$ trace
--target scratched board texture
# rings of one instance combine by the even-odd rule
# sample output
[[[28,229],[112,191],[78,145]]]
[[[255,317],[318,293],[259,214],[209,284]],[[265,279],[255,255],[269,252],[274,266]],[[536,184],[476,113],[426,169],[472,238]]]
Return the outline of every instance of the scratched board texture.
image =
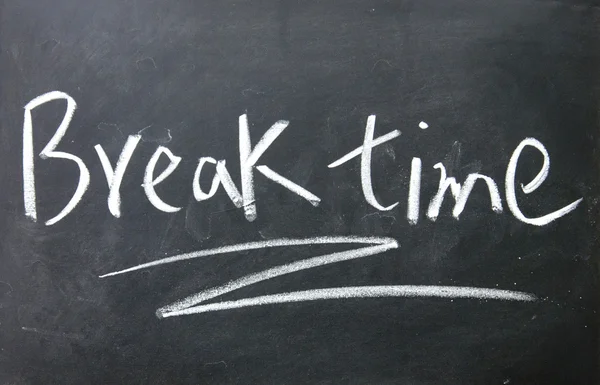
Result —
[[[510,0],[297,1],[70,0],[2,0],[0,10],[0,383],[10,384],[598,384],[598,221],[600,197],[599,141],[600,8],[593,2]],[[533,293],[535,302],[426,297],[358,298],[264,305],[165,318],[156,317],[157,309],[185,297],[258,271],[308,258],[357,248],[349,244],[281,247],[208,256],[103,278],[98,276],[177,254],[249,242],[327,236],[389,237],[398,242],[398,249],[274,277],[209,300],[215,303],[284,292],[366,285],[428,285],[477,287]],[[278,119],[290,124],[262,155],[259,161],[320,198],[318,208],[254,170],[257,219],[250,223],[221,186],[213,198],[197,203],[191,185],[200,156],[224,160],[234,182],[240,189],[239,115],[247,114],[253,146]],[[65,208],[79,181],[79,169],[73,161],[38,157],[64,117],[65,101],[48,102],[32,112],[37,222],[24,215],[23,158],[24,106],[48,91],[64,91],[77,102],[77,111],[57,149],[81,158],[91,174],[89,188],[73,211],[53,226],[43,224]],[[517,193],[520,208],[530,216],[542,216],[583,197],[577,209],[545,226],[534,226],[515,219],[506,205],[505,174],[512,152],[527,136],[541,141],[550,155],[550,174],[533,194]],[[476,171],[494,179],[499,187],[504,213],[493,213],[485,183],[477,182],[458,221],[452,215],[453,198],[447,194],[436,222],[424,216],[439,183],[438,161],[459,181]],[[327,166],[363,143],[368,115],[376,115],[375,138],[398,129],[402,135],[373,148],[371,165],[374,196],[384,207],[399,202],[396,208],[384,212],[367,203],[361,187],[361,155],[333,169]],[[182,210],[168,214],[152,206],[142,188],[144,169],[158,145],[183,158],[177,168],[156,190],[161,199]],[[94,146],[100,143],[113,167],[129,135],[142,136],[122,178],[120,219],[109,212],[107,179]],[[421,210],[417,225],[407,222],[407,196],[413,156],[422,159]],[[542,155],[531,147],[522,152],[516,176],[517,184],[531,182],[542,166]],[[207,164],[199,181],[208,192],[215,166]],[[157,165],[156,174],[169,164],[164,153]]]

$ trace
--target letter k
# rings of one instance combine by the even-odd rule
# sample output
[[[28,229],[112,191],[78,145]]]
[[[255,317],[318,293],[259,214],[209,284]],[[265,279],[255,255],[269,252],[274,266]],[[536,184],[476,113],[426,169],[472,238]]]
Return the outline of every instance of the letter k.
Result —
[[[253,169],[255,168],[266,177],[305,199],[315,207],[319,205],[321,199],[316,196],[305,189],[277,173],[265,165],[256,165],[259,158],[279,136],[290,123],[281,119],[271,126],[252,150],[247,115],[244,114],[239,117],[239,144],[241,181],[244,212],[246,219],[251,222],[257,218],[257,211],[255,202],[254,181]]]

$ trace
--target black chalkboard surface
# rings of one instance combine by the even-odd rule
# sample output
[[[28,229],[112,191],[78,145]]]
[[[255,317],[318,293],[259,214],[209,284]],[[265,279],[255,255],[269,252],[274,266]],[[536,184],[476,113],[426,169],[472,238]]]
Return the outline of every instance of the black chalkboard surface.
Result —
[[[5,0],[0,3],[0,383],[7,384],[595,384],[598,380],[598,220],[600,197],[599,121],[600,91],[600,12],[599,3],[528,0],[369,1]]]

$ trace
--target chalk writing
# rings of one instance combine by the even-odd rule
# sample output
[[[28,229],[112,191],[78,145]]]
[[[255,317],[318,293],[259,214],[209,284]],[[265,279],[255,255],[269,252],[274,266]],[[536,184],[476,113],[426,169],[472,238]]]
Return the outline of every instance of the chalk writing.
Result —
[[[385,297],[426,297],[486,299],[520,301],[536,301],[536,295],[515,291],[470,287],[411,285],[344,287],[281,293],[251,298],[202,305],[198,304],[242,288],[287,274],[345,261],[377,255],[399,247],[398,242],[392,238],[382,237],[334,236],[323,236],[314,238],[296,239],[285,238],[233,245],[172,256],[102,275],[101,278],[119,275],[153,267],[192,259],[211,257],[222,254],[278,247],[303,246],[333,244],[357,244],[368,245],[359,248],[317,256],[278,266],[242,277],[217,287],[210,288],[158,309],[156,314],[160,318],[271,304],[332,299]]]
[[[199,202],[213,198],[221,185],[235,207],[243,209],[244,217],[251,222],[257,218],[258,210],[255,196],[254,175],[255,170],[271,181],[285,188],[291,193],[298,195],[314,206],[319,206],[321,198],[264,164],[257,164],[262,156],[291,123],[281,119],[271,126],[253,148],[247,114],[238,117],[240,179],[241,190],[237,187],[226,166],[226,160],[209,157],[200,158],[192,180],[193,197]],[[33,220],[37,220],[35,176],[34,172],[33,127],[31,111],[43,104],[62,99],[67,100],[67,106],[63,119],[52,138],[40,153],[40,159],[55,158],[67,159],[77,163],[80,172],[77,186],[71,199],[58,215],[46,221],[46,225],[52,225],[63,219],[76,208],[87,190],[90,180],[88,168],[80,157],[64,152],[55,151],[68,128],[76,108],[75,100],[63,92],[52,91],[34,99],[26,105],[23,128],[23,174],[25,214]],[[543,226],[573,211],[582,202],[581,198],[551,213],[535,218],[526,217],[518,206],[515,185],[515,176],[521,151],[527,146],[534,147],[544,156],[544,164],[535,179],[521,188],[526,195],[533,192],[548,178],[550,166],[550,156],[542,143],[533,138],[525,138],[513,152],[506,170],[505,191],[508,208],[518,221],[537,226]],[[463,211],[475,183],[480,180],[486,184],[489,192],[492,212],[503,213],[501,194],[496,183],[491,177],[477,173],[469,174],[462,185],[453,177],[448,177],[443,162],[438,162],[432,167],[441,171],[438,190],[430,201],[426,215],[429,220],[436,221],[448,190],[455,200],[453,215],[458,220]],[[394,210],[400,202],[384,205],[377,200],[372,184],[371,159],[373,150],[378,146],[399,137],[401,133],[395,130],[374,139],[376,116],[372,115],[367,118],[363,144],[328,165],[331,169],[339,167],[356,157],[360,157],[360,183],[364,199],[371,206],[381,211]],[[166,202],[156,193],[155,186],[166,180],[177,168],[182,159],[165,146],[159,145],[148,162],[145,171],[142,186],[148,199],[153,206],[162,212],[173,213],[182,209]],[[140,140],[140,135],[132,135],[127,138],[114,170],[101,144],[94,145],[109,188],[107,203],[109,212],[118,219],[121,215],[120,186],[129,163]],[[413,225],[418,224],[420,212],[422,159],[414,157],[411,164],[410,182],[407,203],[407,221]],[[215,164],[215,172],[209,192],[203,192],[198,181],[206,163]],[[155,178],[154,170],[161,155],[166,155],[170,164]],[[429,128],[428,124],[422,121],[418,124],[421,129]]]
[[[400,248],[396,239],[385,237],[338,236],[319,236],[310,238],[284,238],[226,246],[171,256],[101,275],[101,279],[191,259],[213,257],[221,254],[278,247],[348,244],[358,246],[352,249],[310,257],[245,275],[221,285],[205,289],[173,303],[160,307],[155,313],[162,318],[262,305],[336,299],[388,297],[422,297],[520,301],[529,302],[538,299],[534,294],[516,291],[465,286],[398,285],[337,287],[278,293],[215,303],[205,303],[225,294],[274,278],[335,263],[374,256]],[[259,160],[291,124],[288,120],[277,120],[253,146],[248,117],[243,114],[238,117],[238,142],[240,173],[239,189],[228,170],[226,160],[207,156],[199,157],[192,179],[191,189],[196,202],[202,202],[213,198],[222,186],[231,202],[249,222],[255,221],[259,214],[256,196],[254,175],[255,171],[316,207],[323,201],[305,186],[301,186]],[[64,92],[52,91],[36,98],[26,104],[23,127],[23,187],[25,215],[37,222],[34,143],[34,126],[31,111],[44,104],[64,99],[67,104],[62,120],[51,139],[39,154],[40,159],[56,158],[69,160],[78,164],[79,178],[71,199],[58,214],[44,223],[49,226],[62,220],[77,207],[86,192],[90,182],[90,173],[84,161],[76,155],[56,150],[66,133],[76,109],[76,101]],[[516,172],[523,149],[529,145],[542,154],[543,164],[536,177],[521,188],[524,194],[530,194],[539,188],[549,175],[550,155],[542,143],[535,138],[524,138],[512,153],[505,172],[505,198],[510,212],[517,220],[529,225],[544,226],[572,212],[581,203],[582,198],[550,213],[537,217],[526,216],[519,208],[516,189]],[[438,189],[429,201],[426,218],[433,222],[437,220],[448,191],[454,200],[453,216],[457,221],[463,212],[476,182],[485,183],[490,199],[491,210],[498,214],[503,213],[502,196],[496,183],[491,177],[478,173],[470,173],[461,184],[452,176],[448,176],[445,165],[438,161],[432,167],[439,172]],[[394,130],[375,139],[376,116],[367,116],[362,144],[329,164],[330,169],[338,168],[355,158],[360,158],[360,184],[363,198],[368,205],[380,211],[390,211],[398,208],[399,201],[383,204],[376,197],[372,181],[372,154],[378,146],[400,137],[400,130]],[[174,173],[182,160],[163,144],[157,147],[146,166],[141,186],[149,202],[157,209],[166,213],[175,213],[181,209],[158,195],[155,187]],[[107,210],[117,219],[122,215],[120,186],[141,139],[141,134],[128,136],[114,168],[100,143],[94,146],[108,185]],[[417,226],[420,217],[422,171],[423,159],[414,156],[411,162],[406,217],[409,224]],[[207,164],[214,166],[211,185],[207,193],[200,185],[200,177]],[[162,155],[168,159],[168,165],[155,177],[155,170]],[[429,125],[422,120],[418,125],[421,130],[429,129]]]

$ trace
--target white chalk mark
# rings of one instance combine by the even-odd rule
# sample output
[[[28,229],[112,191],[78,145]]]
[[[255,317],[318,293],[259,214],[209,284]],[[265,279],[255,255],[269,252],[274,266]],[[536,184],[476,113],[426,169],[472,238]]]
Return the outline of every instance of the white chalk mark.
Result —
[[[120,188],[124,174],[135,149],[140,141],[141,137],[140,135],[130,135],[127,140],[119,157],[114,171],[108,158],[102,146],[99,144],[94,147],[97,153],[104,171],[109,188],[108,203],[109,210],[114,217],[119,218],[121,214],[120,209],[121,198],[120,197]]]
[[[333,244],[365,244],[369,246],[314,257],[278,266],[244,276],[220,286],[210,288],[158,309],[156,313],[159,318],[170,317],[262,305],[331,299],[401,297],[465,298],[471,299],[521,301],[534,301],[538,298],[533,294],[522,292],[487,288],[446,286],[406,285],[346,287],[331,288],[272,294],[256,297],[216,303],[197,305],[203,302],[250,285],[280,276],[329,264],[371,256],[400,247],[393,238],[381,237],[335,236],[322,236],[313,238],[295,239],[285,238],[232,245],[173,256],[100,276],[102,278],[127,273],[146,268],[197,258],[213,256],[221,254],[277,247],[303,246]]]
[[[381,211],[387,211],[391,210],[398,205],[399,201],[387,207],[382,206],[377,200],[374,194],[371,177],[371,158],[373,146],[373,138],[376,119],[376,115],[369,115],[366,126],[361,159],[361,185],[364,197],[367,203]]]
[[[293,303],[306,301],[360,298],[374,298],[397,297],[410,298],[414,297],[437,298],[452,298],[532,302],[538,299],[534,294],[515,291],[472,287],[442,286],[398,285],[372,286],[344,287],[319,289],[281,293],[237,300],[201,305],[173,311],[162,313],[162,317],[170,317],[257,306],[273,304]]]
[[[253,168],[260,157],[285,129],[289,125],[288,121],[282,120],[278,121],[270,127],[257,144],[253,150],[252,149],[249,129],[247,115],[244,114],[239,117],[239,138],[240,168],[244,213],[248,221],[254,221],[257,216],[255,200]]]
[[[104,171],[107,182],[110,189],[113,182],[114,175],[114,171],[106,153],[101,145],[97,144],[94,148],[96,151]]]
[[[438,190],[434,196],[431,201],[428,209],[427,216],[430,220],[435,221],[438,217],[440,208],[444,198],[446,192],[449,187],[453,196],[456,200],[460,193],[461,185],[457,183],[454,177],[447,178],[446,170],[443,164],[440,162],[433,166],[434,169],[440,169],[440,180]]]
[[[501,199],[497,185],[493,179],[482,174],[474,173],[468,175],[462,187],[460,183],[457,183],[454,177],[447,177],[445,168],[442,163],[438,163],[433,167],[440,170],[440,181],[438,191],[431,201],[428,209],[427,216],[431,221],[436,221],[447,190],[449,187],[455,200],[455,205],[453,211],[453,216],[458,219],[464,208],[476,181],[480,179],[485,181],[489,191],[492,210],[497,213],[503,212]]]
[[[210,198],[215,195],[220,183],[219,175],[215,172],[212,182],[211,187],[208,193],[204,193],[201,188],[199,179],[200,179],[201,172],[204,164],[208,162],[216,165],[217,161],[211,157],[203,157],[199,159],[199,163],[197,167],[194,175],[193,186],[193,192],[195,199],[199,202]]]
[[[526,194],[528,194],[536,190],[547,178],[549,174],[550,162],[549,154],[542,143],[533,138],[525,138],[515,150],[512,155],[507,168],[510,169],[514,168],[516,173],[516,168],[520,154],[526,146],[532,146],[541,152],[543,156],[543,165],[539,172],[533,180],[526,185],[521,184],[522,191]],[[515,157],[514,166],[511,162]]]
[[[249,221],[254,221],[257,217],[257,212],[255,200],[254,179],[253,168],[255,167],[268,178],[302,197],[306,199],[315,206],[319,205],[320,199],[305,189],[285,178],[268,167],[264,165],[256,165],[257,161],[262,155],[284,130],[289,125],[288,121],[281,120],[272,125],[262,137],[252,150],[249,128],[248,125],[247,114],[239,116],[239,137],[240,167],[243,205],[245,217]]]
[[[245,276],[236,280],[231,281],[224,285],[207,289],[166,306],[159,308],[156,313],[160,318],[164,314],[174,311],[178,311],[219,296],[254,284],[280,276],[325,265],[366,257],[385,252],[389,250],[398,248],[398,244],[393,238],[378,238],[380,244],[339,252],[324,255],[305,259],[291,263],[278,266]]]
[[[33,99],[25,108],[25,112],[23,128],[23,180],[24,202],[25,215],[35,221],[37,221],[36,192],[35,185],[34,162],[33,136],[32,119],[30,111],[34,106],[30,104],[37,99]],[[39,99],[35,106],[36,107],[40,104]]]
[[[453,215],[457,220],[464,209],[464,208],[476,181],[480,178],[486,182],[490,196],[492,210],[496,213],[502,213],[503,211],[499,190],[494,180],[487,176],[477,173],[473,173],[469,174],[461,189],[454,208],[453,211]]]
[[[239,142],[241,185],[244,210],[244,214],[249,221],[255,220],[257,215],[254,194],[254,187],[252,165],[249,167],[244,167],[251,153],[251,140],[249,131],[247,115],[245,114],[239,116]]]
[[[182,207],[175,207],[166,203],[159,197],[154,188],[157,185],[166,179],[170,175],[171,175],[179,164],[182,158],[174,155],[167,147],[159,146],[147,164],[144,176],[144,182],[142,185],[149,201],[159,210],[170,213],[179,211]],[[163,153],[167,155],[170,160],[170,162],[166,169],[156,178],[154,178],[154,170],[160,157]]]
[[[328,168],[334,168],[339,166],[343,164],[352,159],[361,155],[363,150],[363,146],[360,146],[337,160],[328,165]],[[395,138],[400,136],[401,134],[399,130],[395,130],[377,138],[372,141],[372,147],[374,147],[389,141]]]
[[[284,120],[280,120],[271,126],[259,141],[254,148],[247,158],[246,165],[255,165],[260,157],[269,147],[285,129],[289,125],[289,121]]]
[[[226,160],[218,160],[216,166],[216,171],[223,186],[230,199],[237,208],[241,208],[243,205],[243,198],[232,179],[226,167]]]
[[[527,146],[532,146],[542,153],[544,159],[542,167],[540,171],[532,181],[526,185],[521,185],[523,192],[528,194],[536,190],[545,180],[549,174],[550,162],[549,154],[543,144],[534,138],[525,138],[516,148],[511,157],[507,168],[505,180],[506,196],[507,204],[514,217],[525,223],[540,226],[545,225],[567,214],[575,209],[581,202],[583,197],[562,208],[544,216],[535,218],[527,218],[521,211],[516,200],[515,181],[516,170],[519,158],[523,149]]]
[[[415,225],[418,223],[420,207],[421,176],[421,170],[422,164],[420,158],[414,157],[411,163],[411,169],[409,189],[408,198],[407,213],[407,217],[408,221],[411,225]]]
[[[391,238],[373,237],[343,236],[319,236],[321,237],[301,238],[282,238],[270,240],[244,243],[197,251],[173,256],[142,264],[122,270],[109,273],[99,276],[101,278],[118,275],[152,267],[192,259],[213,256],[223,254],[278,247],[305,246],[316,245],[339,244],[372,244],[379,245],[396,241]]]
[[[43,159],[50,158],[67,159],[76,163],[79,169],[79,179],[78,184],[74,193],[70,200],[59,214],[45,222],[46,225],[53,225],[62,219],[67,215],[75,208],[82,198],[89,185],[90,179],[89,171],[82,159],[74,155],[64,152],[54,151],[65,134],[73,117],[76,107],[76,103],[74,99],[64,92],[56,91],[51,91],[35,98],[28,103],[25,107],[23,130],[23,176],[24,198],[25,214],[33,220],[37,221],[35,180],[33,152],[33,137],[32,116],[31,111],[37,107],[50,101],[63,99],[67,101],[67,108],[63,118],[56,132],[41,152],[39,156]]]
[[[419,124],[419,128],[423,129],[423,130],[428,128],[429,126],[426,122],[422,121]]]
[[[312,205],[316,207],[320,204],[320,198],[310,192],[302,187],[294,183],[272,170],[268,167],[264,165],[256,167],[258,171],[262,173],[266,177],[274,182],[279,184],[300,196],[308,201]]]

